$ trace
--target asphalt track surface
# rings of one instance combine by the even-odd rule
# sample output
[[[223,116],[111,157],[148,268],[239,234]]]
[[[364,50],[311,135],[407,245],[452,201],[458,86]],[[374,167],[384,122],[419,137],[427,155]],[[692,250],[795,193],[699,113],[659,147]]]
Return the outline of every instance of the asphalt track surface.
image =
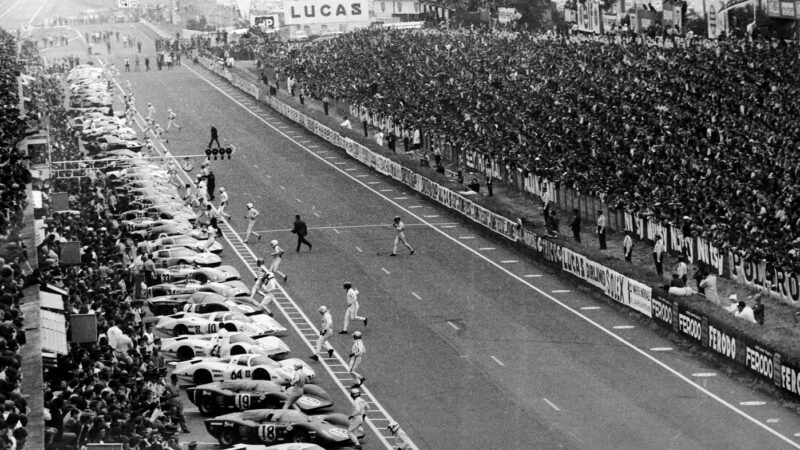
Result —
[[[218,184],[231,192],[232,227],[244,233],[244,204],[252,201],[261,212],[258,229],[264,232],[260,243],[251,238],[251,250],[266,257],[270,239],[278,239],[288,252],[281,269],[289,275],[286,291],[314,321],[318,306],[325,303],[332,311],[338,332],[344,310],[343,281],[351,281],[360,291],[362,313],[370,318],[369,326],[350,326],[363,331],[367,352],[362,368],[369,388],[421,449],[541,448],[798,448],[799,419],[775,401],[712,369],[658,335],[621,316],[571,284],[565,283],[506,247],[504,240],[485,234],[458,217],[349,159],[345,154],[254,103],[207,72],[192,66],[170,70],[121,74],[121,84],[130,79],[140,111],[151,101],[163,126],[167,108],[175,110],[183,130],[169,133],[167,147],[176,155],[200,153],[206,146],[210,123],[219,128],[221,141],[238,147],[233,160],[212,163]],[[396,258],[388,257],[394,235],[388,223],[399,214],[409,226],[407,237],[417,252],[411,257],[402,248]],[[296,213],[308,222],[313,251],[294,254],[294,237],[287,231]],[[201,419],[188,404],[187,413],[192,431],[183,441],[213,442],[203,429]],[[318,383],[335,396],[337,411],[348,412],[347,400],[320,366]],[[295,334],[286,339],[295,356],[304,357],[311,352]],[[340,356],[349,353],[350,337],[337,335],[332,341]],[[248,270],[235,253],[226,248],[224,259],[245,274]],[[63,50],[86,57],[79,39]],[[122,49],[114,48],[111,61],[122,71]],[[365,448],[382,448],[375,435],[368,435]],[[127,32],[132,25],[116,25]]]

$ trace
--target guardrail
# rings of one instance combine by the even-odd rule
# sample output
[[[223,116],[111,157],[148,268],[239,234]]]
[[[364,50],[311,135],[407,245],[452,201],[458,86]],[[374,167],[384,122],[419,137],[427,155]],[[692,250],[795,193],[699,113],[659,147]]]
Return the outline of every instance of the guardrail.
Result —
[[[795,399],[800,401],[800,367],[798,355],[781,354],[754,336],[748,336],[691,306],[690,301],[705,301],[703,297],[687,297],[687,302],[670,299],[667,294],[603,265],[521,225],[515,221],[495,213],[473,202],[468,198],[421,175],[413,170],[376,153],[263,91],[252,83],[205,58],[199,58],[200,63],[209,70],[226,79],[233,85],[330,143],[345,150],[348,155],[375,170],[400,182],[528,250],[535,258],[558,271],[568,274],[582,283],[594,287],[613,300],[645,316],[654,322],[721,356],[723,360],[744,368],[756,378],[769,381]]]

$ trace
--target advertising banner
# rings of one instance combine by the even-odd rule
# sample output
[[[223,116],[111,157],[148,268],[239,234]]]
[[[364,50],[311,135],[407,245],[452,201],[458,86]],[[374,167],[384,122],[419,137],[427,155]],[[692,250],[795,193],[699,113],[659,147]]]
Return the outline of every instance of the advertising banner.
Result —
[[[773,359],[774,355],[772,351],[766,349],[758,345],[752,345],[748,343],[745,348],[745,360],[744,362],[747,369],[755,373],[764,379],[771,381],[775,379]]]
[[[511,7],[498,7],[498,22],[503,24],[512,22],[518,20],[523,16],[516,10],[518,9]]]
[[[251,18],[251,26],[261,27],[265,31],[276,31],[279,27],[279,20],[277,15],[252,15]]]
[[[708,338],[707,345],[712,351],[729,359],[744,362],[745,356],[745,346],[743,341],[732,334],[725,331],[720,327],[709,321],[708,324]]]
[[[286,0],[284,4],[284,20],[287,25],[302,25],[336,23],[370,22],[368,2],[357,0]]]
[[[705,319],[700,315],[694,312],[687,310],[685,307],[681,306],[678,311],[677,331],[681,334],[699,343],[703,343],[703,323]]]
[[[670,300],[669,300],[656,296],[651,298],[652,310],[651,316],[655,321],[655,322],[673,329],[676,323],[674,320],[678,315],[677,305]]]

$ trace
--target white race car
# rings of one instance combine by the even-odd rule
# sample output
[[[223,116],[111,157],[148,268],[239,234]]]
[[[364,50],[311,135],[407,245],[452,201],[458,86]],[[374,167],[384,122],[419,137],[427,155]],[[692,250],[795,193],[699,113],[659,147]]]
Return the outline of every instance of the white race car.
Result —
[[[166,236],[155,240],[140,242],[137,247],[151,251],[171,247],[184,247],[194,251],[203,251],[207,243],[207,240],[199,240],[190,236],[180,235],[175,236]],[[213,242],[208,250],[213,253],[220,253],[223,249],[222,244],[218,242]],[[149,208],[142,212],[153,215],[157,210]],[[189,217],[188,215],[183,217]]]
[[[215,267],[220,265],[222,261],[220,257],[213,253],[199,253],[183,247],[172,247],[159,250],[153,254],[153,260],[158,267],[166,267],[181,264],[195,264],[201,266],[208,266]]]
[[[299,359],[289,360],[284,361],[289,367],[284,367],[279,363],[266,356],[260,355],[243,354],[227,358],[207,359],[194,359],[177,364],[173,372],[180,381],[196,385],[200,385],[218,381],[246,379],[261,380],[269,380],[282,385],[287,385],[291,380],[293,370],[292,365],[296,362],[301,362],[304,366],[304,370],[309,376],[309,381],[312,381],[313,370]]]
[[[201,282],[222,282],[240,280],[241,277],[237,269],[228,265],[224,265],[216,267],[199,267],[184,264],[160,268],[156,268],[155,272],[158,279],[166,283],[188,279],[192,279]],[[186,236],[179,235],[161,239],[180,239],[184,238],[193,239],[198,242],[204,242],[203,240],[199,240]],[[138,247],[146,247],[140,243]]]
[[[227,281],[222,283],[214,282],[210,282],[202,283],[193,279],[186,279],[172,283],[164,283],[152,286],[146,289],[148,298],[172,295],[191,294],[198,292],[207,292],[216,294],[225,297],[247,296],[249,293],[247,286],[242,282],[238,280]]]
[[[180,313],[160,318],[154,328],[162,333],[174,336],[215,334],[220,330],[227,330],[231,332],[241,332],[257,336],[267,336],[286,332],[285,327],[279,326],[275,327],[270,324],[256,322],[250,317],[234,312],[215,312],[206,314],[186,313]]]
[[[201,336],[184,336],[173,338],[162,338],[161,351],[165,356],[182,361],[199,358],[236,356],[242,354],[249,354],[266,356],[275,359],[284,359],[290,352],[289,347],[279,338],[272,336],[254,338],[245,333],[233,333],[223,330],[216,334]]]

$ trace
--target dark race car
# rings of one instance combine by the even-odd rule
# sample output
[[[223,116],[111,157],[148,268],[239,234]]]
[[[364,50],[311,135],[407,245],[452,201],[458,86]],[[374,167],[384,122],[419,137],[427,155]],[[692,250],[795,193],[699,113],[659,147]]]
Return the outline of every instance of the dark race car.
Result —
[[[188,399],[199,408],[200,413],[206,416],[213,416],[232,411],[238,411],[267,408],[281,408],[287,399],[286,388],[272,381],[264,380],[238,380],[217,382],[186,388]],[[308,384],[304,386],[304,394],[295,404],[302,412],[311,412],[332,406],[333,402],[328,394],[319,386]]]
[[[207,431],[218,440],[221,445],[226,448],[238,443],[269,444],[288,442],[298,442],[313,443],[326,448],[334,448],[346,446],[351,442],[348,436],[348,419],[345,415],[337,413],[315,416],[309,416],[297,410],[259,409],[235,413],[231,413],[211,419],[204,420]],[[356,437],[363,438],[363,432]]]

